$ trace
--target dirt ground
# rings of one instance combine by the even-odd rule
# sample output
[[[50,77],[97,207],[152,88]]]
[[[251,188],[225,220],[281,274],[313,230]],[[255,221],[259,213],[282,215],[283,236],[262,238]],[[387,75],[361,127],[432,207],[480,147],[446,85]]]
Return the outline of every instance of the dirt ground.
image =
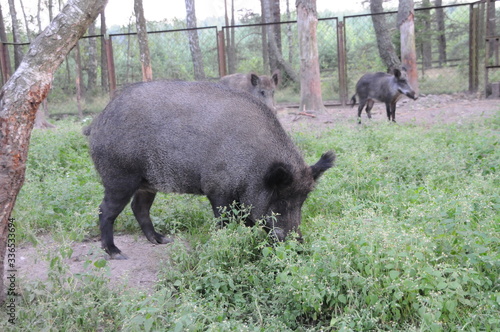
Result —
[[[458,95],[424,96],[415,101],[405,98],[398,103],[396,117],[398,123],[412,123],[428,126],[439,123],[465,123],[495,116],[500,110],[500,100],[491,100],[479,99],[474,96],[457,94]],[[126,284],[128,288],[132,288],[150,293],[157,280],[157,273],[161,267],[168,263],[169,245],[154,245],[148,242],[142,234],[132,235],[115,235],[115,244],[128,256],[128,260],[116,261],[107,261],[111,271],[111,285]],[[39,237],[39,244],[35,247],[31,243],[19,244],[16,251],[16,263],[18,289],[22,289],[22,284],[29,281],[46,279],[49,266],[47,256],[57,250],[60,245],[48,236]],[[300,115],[297,109],[278,109],[278,116],[286,129],[291,131],[304,129],[315,130],[333,128],[336,123],[346,122],[356,126],[356,108],[346,107],[332,107],[322,114],[315,114],[315,117]],[[71,258],[66,260],[72,273],[82,273],[86,260],[95,261],[106,256],[100,248],[100,240],[96,238],[85,242],[75,242],[70,245],[73,251]],[[372,111],[372,122],[386,121],[385,105],[377,102]],[[362,116],[362,122],[367,122],[366,112]]]

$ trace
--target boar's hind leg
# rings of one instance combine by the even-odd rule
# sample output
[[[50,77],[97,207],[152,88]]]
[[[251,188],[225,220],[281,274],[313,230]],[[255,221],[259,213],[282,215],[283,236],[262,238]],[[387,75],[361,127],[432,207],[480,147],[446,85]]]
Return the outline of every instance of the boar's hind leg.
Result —
[[[367,102],[366,111],[368,118],[371,119],[371,109],[373,108],[375,101],[371,99],[370,98]]]
[[[149,241],[154,244],[163,244],[172,242],[172,240],[163,236],[162,234],[156,232],[152,223],[150,216],[150,209],[153,203],[156,193],[140,190],[138,190],[135,194],[131,204],[131,207],[136,218],[143,232]]]
[[[100,212],[99,216],[102,248],[110,255],[111,259],[127,259],[115,245],[113,237],[113,229],[114,221],[128,203],[136,189],[132,187],[122,191],[120,190],[111,190],[106,187],[104,198],[100,206]]]

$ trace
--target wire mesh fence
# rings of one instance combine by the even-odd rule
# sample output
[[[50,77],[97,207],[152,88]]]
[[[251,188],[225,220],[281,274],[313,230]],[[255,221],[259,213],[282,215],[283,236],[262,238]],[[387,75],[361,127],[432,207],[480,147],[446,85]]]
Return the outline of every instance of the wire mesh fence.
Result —
[[[474,8],[478,8],[477,31],[477,49],[479,53],[479,90],[484,91],[486,11],[485,2],[415,10],[415,33],[420,93],[427,94],[455,93],[469,90],[471,69],[471,19]],[[297,78],[300,71],[300,60],[297,24],[294,20],[280,23],[243,25],[231,27],[209,27],[196,29],[202,60],[204,79],[217,81],[223,65],[219,60],[222,51],[228,58],[226,72],[254,72],[268,75],[276,68],[281,68],[281,82],[275,97],[278,103],[299,103],[300,83],[279,64],[286,63]],[[317,37],[323,99],[326,103],[342,103],[341,91],[345,90],[350,97],[353,93],[356,82],[365,72],[386,71],[386,67],[379,55],[372,14],[345,16],[341,22],[336,18],[319,18],[317,26]],[[100,112],[109,99],[106,50],[102,42],[104,36],[88,36],[79,42],[78,47],[72,50],[55,74],[53,87],[48,99],[48,109],[51,115],[80,114]],[[195,80],[194,68],[189,39],[190,28],[149,32],[148,37],[154,79]],[[116,83],[118,87],[142,80],[140,57],[137,34],[126,32],[110,35]],[[399,48],[399,32],[396,21],[397,12],[383,13],[391,40],[397,51]],[[225,36],[232,31],[233,50],[228,50],[227,39],[222,42],[218,38],[221,32]],[[344,64],[346,69],[346,86],[341,87],[341,69]],[[10,63],[14,64],[12,44],[4,44],[10,52]],[[500,81],[499,72],[491,72],[490,80]],[[345,50],[346,64],[341,63],[339,54]],[[276,47],[269,40],[270,35],[274,36]],[[492,35],[498,35],[498,22]],[[500,9],[496,7],[496,18],[500,17]],[[29,44],[25,44],[22,51],[27,52]],[[343,31],[339,30],[339,25],[344,26]],[[443,25],[438,24],[441,16]],[[268,32],[271,27],[275,34]]]

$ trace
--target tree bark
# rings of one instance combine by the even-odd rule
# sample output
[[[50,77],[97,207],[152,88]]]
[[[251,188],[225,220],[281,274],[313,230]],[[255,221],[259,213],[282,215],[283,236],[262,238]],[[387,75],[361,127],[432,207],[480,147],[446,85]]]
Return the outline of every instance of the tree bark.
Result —
[[[188,34],[190,51],[193,63],[194,75],[195,80],[204,80],[205,78],[203,59],[202,53],[200,48],[198,34],[197,30],[188,30]],[[187,17],[186,15],[187,29],[196,29],[197,25],[196,15],[195,8],[195,0],[185,0]]]
[[[14,60],[16,69],[18,68],[20,64],[23,57],[23,54],[21,46],[16,44],[22,43],[21,42],[20,31],[20,26],[19,21],[17,18],[17,14],[16,12],[14,0],[8,0],[11,19],[12,21],[12,30],[14,46]]]
[[[51,87],[54,73],[66,56],[106,4],[108,0],[69,0],[63,10],[54,20],[32,43],[28,52],[17,70],[1,89],[0,96],[0,278],[0,303],[4,303],[6,294],[4,290],[4,262],[7,243],[8,230],[7,226],[19,191],[24,181],[26,161],[31,133],[38,107],[47,95]],[[16,267],[9,265],[8,269]]]
[[[142,0],[134,0],[134,10],[136,18],[137,32],[140,51],[140,59],[142,67],[142,75],[143,81],[153,81],[153,76],[150,56],[146,23],[144,13]]]
[[[398,26],[400,30],[401,46],[401,57],[402,63],[408,75],[408,80],[417,96],[419,91],[418,82],[418,71],[416,59],[415,34],[414,29],[414,5],[413,0],[399,0],[398,17]]]
[[[297,13],[298,35],[301,63],[300,76],[301,94],[300,111],[304,112],[317,111],[323,111],[325,108],[322,100],[319,61],[317,42],[317,25],[318,21],[316,7],[316,0],[297,0],[296,4],[297,8]]]
[[[390,35],[388,26],[385,19],[385,16],[378,13],[383,13],[383,9],[382,0],[370,0],[370,9],[372,14],[380,14],[371,16],[374,28],[376,35],[377,44],[380,56],[387,68],[387,71],[390,72],[395,68],[400,69],[401,65],[401,62],[397,54],[394,46],[391,40],[391,35]]]
[[[446,47],[446,43],[445,26],[444,19],[445,17],[443,8],[436,8],[436,20],[438,36],[437,39],[438,44],[439,62],[439,67],[443,66],[447,60]],[[435,0],[435,6],[438,7],[442,6],[442,0]]]

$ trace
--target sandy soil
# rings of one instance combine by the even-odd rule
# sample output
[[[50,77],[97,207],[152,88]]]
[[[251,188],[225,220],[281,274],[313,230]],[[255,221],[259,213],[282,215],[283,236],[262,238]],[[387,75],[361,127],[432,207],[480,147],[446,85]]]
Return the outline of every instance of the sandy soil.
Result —
[[[493,116],[500,111],[500,100],[491,100],[479,99],[469,95],[450,95],[436,96],[428,95],[413,101],[405,98],[399,102],[396,115],[398,123],[414,123],[418,125],[430,126],[437,123],[463,123],[475,121]],[[150,292],[157,281],[157,271],[167,263],[170,245],[154,245],[148,242],[142,234],[114,236],[117,245],[130,259],[119,261],[109,261],[112,279],[111,286],[125,283],[128,287]],[[47,258],[49,254],[57,251],[60,245],[49,236],[39,237],[39,243],[36,247],[29,243],[19,245],[16,252],[16,266],[19,286],[32,280],[46,280],[49,265]],[[315,114],[315,117],[300,115],[297,109],[279,109],[278,115],[285,128],[289,130],[302,130],[306,127],[311,130],[317,130],[331,128],[338,123],[345,122],[357,127],[356,116],[356,108],[346,107],[331,107],[321,114]],[[70,245],[73,251],[71,258],[66,260],[72,273],[82,273],[86,260],[95,261],[106,256],[100,248],[100,240],[96,238],[85,242],[75,242]],[[377,103],[372,110],[372,122],[386,121],[385,108],[384,104]],[[362,117],[363,122],[368,122],[365,112]]]

